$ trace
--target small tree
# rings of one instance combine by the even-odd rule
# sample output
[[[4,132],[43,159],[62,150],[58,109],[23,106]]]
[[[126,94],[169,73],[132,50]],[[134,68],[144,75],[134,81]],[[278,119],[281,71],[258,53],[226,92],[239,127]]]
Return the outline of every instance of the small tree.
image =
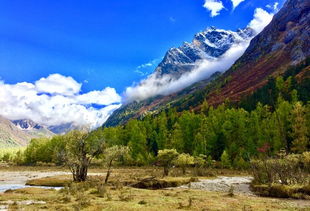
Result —
[[[168,176],[169,175],[169,171],[172,165],[174,160],[178,157],[178,152],[174,149],[165,149],[163,150],[159,150],[158,153],[157,160],[159,161],[160,165],[164,167],[164,176]]]
[[[222,155],[221,156],[221,163],[222,167],[226,168],[230,168],[231,166],[231,162],[229,158],[229,156],[226,151],[223,151]]]
[[[102,137],[98,136],[96,132],[90,133],[85,132],[81,131],[72,131],[67,134],[64,137],[66,143],[64,156],[64,160],[66,164],[69,168],[73,176],[73,180],[78,182],[85,181],[87,177],[88,168],[92,161],[94,157],[99,156],[103,150],[103,146],[104,142]]]
[[[192,157],[192,156],[188,154],[182,153],[183,154],[179,154],[177,158],[175,159],[174,164],[175,164],[183,169],[182,170],[183,175],[187,174],[186,173],[186,167],[190,165],[193,165],[194,163],[194,157]]]
[[[292,150],[298,153],[303,153],[301,152],[307,151],[308,146],[310,146],[309,133],[306,123],[305,115],[306,113],[305,109],[300,102],[297,102],[294,106],[294,108],[292,112],[292,131],[291,135],[294,140],[292,144]]]
[[[120,146],[116,145],[106,149],[104,152],[104,155],[103,160],[105,164],[108,168],[107,174],[105,180],[106,185],[108,182],[109,177],[112,171],[111,172],[112,165],[113,167],[113,162],[118,160],[125,156],[125,155],[129,153],[129,147],[125,146]]]

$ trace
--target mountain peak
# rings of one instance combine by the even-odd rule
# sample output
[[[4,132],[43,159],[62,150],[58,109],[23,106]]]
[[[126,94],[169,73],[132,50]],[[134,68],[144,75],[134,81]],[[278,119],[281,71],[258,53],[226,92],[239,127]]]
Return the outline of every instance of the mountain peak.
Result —
[[[235,32],[228,30],[218,29],[212,26],[203,31],[196,34],[191,42],[184,42],[183,45],[177,48],[176,47],[169,49],[161,63],[158,66],[155,71],[155,75],[156,73],[159,77],[167,74],[176,79],[186,72],[190,72],[194,68],[196,67],[196,62],[200,60],[217,58],[221,56],[235,44],[251,39],[254,35],[254,31],[250,28],[241,29]]]
[[[34,122],[34,121],[27,119],[22,119],[20,120],[14,120],[12,121],[14,125],[23,130],[25,130],[38,129],[38,130],[43,128],[43,126],[39,125],[40,124]]]

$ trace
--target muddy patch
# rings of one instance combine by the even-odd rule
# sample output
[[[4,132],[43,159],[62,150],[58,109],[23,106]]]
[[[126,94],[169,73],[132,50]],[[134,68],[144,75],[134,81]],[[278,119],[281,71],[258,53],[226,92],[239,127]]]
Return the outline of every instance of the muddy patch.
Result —
[[[178,187],[182,185],[188,184],[191,182],[196,182],[199,180],[196,178],[167,178],[159,179],[155,177],[152,177],[148,178],[140,179],[140,181],[130,184],[129,186],[137,188],[145,189],[149,189],[153,190],[160,189],[175,187]]]

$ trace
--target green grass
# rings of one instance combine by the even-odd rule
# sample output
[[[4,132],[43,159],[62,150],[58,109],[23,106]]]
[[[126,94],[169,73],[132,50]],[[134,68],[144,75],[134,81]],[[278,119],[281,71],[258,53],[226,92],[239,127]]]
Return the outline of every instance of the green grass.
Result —
[[[35,186],[41,186],[58,187],[63,187],[70,184],[72,181],[72,176],[70,175],[59,175],[61,176],[56,176],[40,178],[36,179],[28,180],[26,183],[26,185]]]

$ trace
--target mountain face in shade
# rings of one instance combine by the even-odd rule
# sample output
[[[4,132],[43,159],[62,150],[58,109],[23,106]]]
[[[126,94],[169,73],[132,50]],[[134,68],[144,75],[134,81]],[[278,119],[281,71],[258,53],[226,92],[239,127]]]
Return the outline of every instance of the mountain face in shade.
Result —
[[[64,124],[51,126],[48,127],[49,130],[56,134],[64,134],[69,132],[73,130],[88,130],[88,128],[81,126],[76,125],[73,123],[68,123]]]
[[[23,119],[21,120],[14,120],[12,121],[15,125],[21,129],[26,130],[38,129],[42,129],[44,127],[40,125],[31,120],[27,119]]]
[[[300,0],[288,0],[282,8],[274,17],[270,24],[259,34],[253,38],[249,46],[243,55],[236,61],[234,65],[221,76],[216,75],[215,80],[204,80],[199,82],[176,93],[166,96],[160,96],[142,101],[143,102],[136,102],[123,106],[112,114],[103,126],[111,126],[125,123],[131,118],[140,118],[149,113],[157,113],[168,108],[175,107],[179,111],[190,109],[198,109],[203,100],[207,100],[210,105],[218,105],[228,99],[232,102],[237,102],[242,98],[250,94],[267,83],[269,77],[274,77],[282,74],[289,66],[298,64],[306,59],[310,57],[310,1]],[[213,58],[222,55],[232,42],[250,36],[253,32],[249,29],[237,32],[226,32],[212,28],[197,34],[192,43],[186,43],[179,48],[170,49],[163,60],[156,69],[157,75],[173,74],[177,79],[183,73],[192,69],[195,62],[203,57],[212,59]],[[303,71],[309,71],[308,67]]]
[[[19,120],[13,120],[12,123],[18,128],[24,132],[28,134],[33,138],[48,137],[55,135],[54,133],[49,130],[45,127],[31,120],[27,119],[23,119]]]
[[[211,27],[206,30],[195,35],[193,40],[191,43],[185,42],[181,47],[177,48],[171,48],[166,54],[163,60],[158,66],[155,71],[158,77],[168,74],[176,79],[186,72],[188,72],[195,68],[197,61],[205,59],[213,59],[222,56],[225,52],[231,48],[233,44],[239,44],[239,43],[249,39],[254,35],[254,31],[250,28],[247,28],[243,30],[239,30],[236,32],[226,30],[218,29]]]

